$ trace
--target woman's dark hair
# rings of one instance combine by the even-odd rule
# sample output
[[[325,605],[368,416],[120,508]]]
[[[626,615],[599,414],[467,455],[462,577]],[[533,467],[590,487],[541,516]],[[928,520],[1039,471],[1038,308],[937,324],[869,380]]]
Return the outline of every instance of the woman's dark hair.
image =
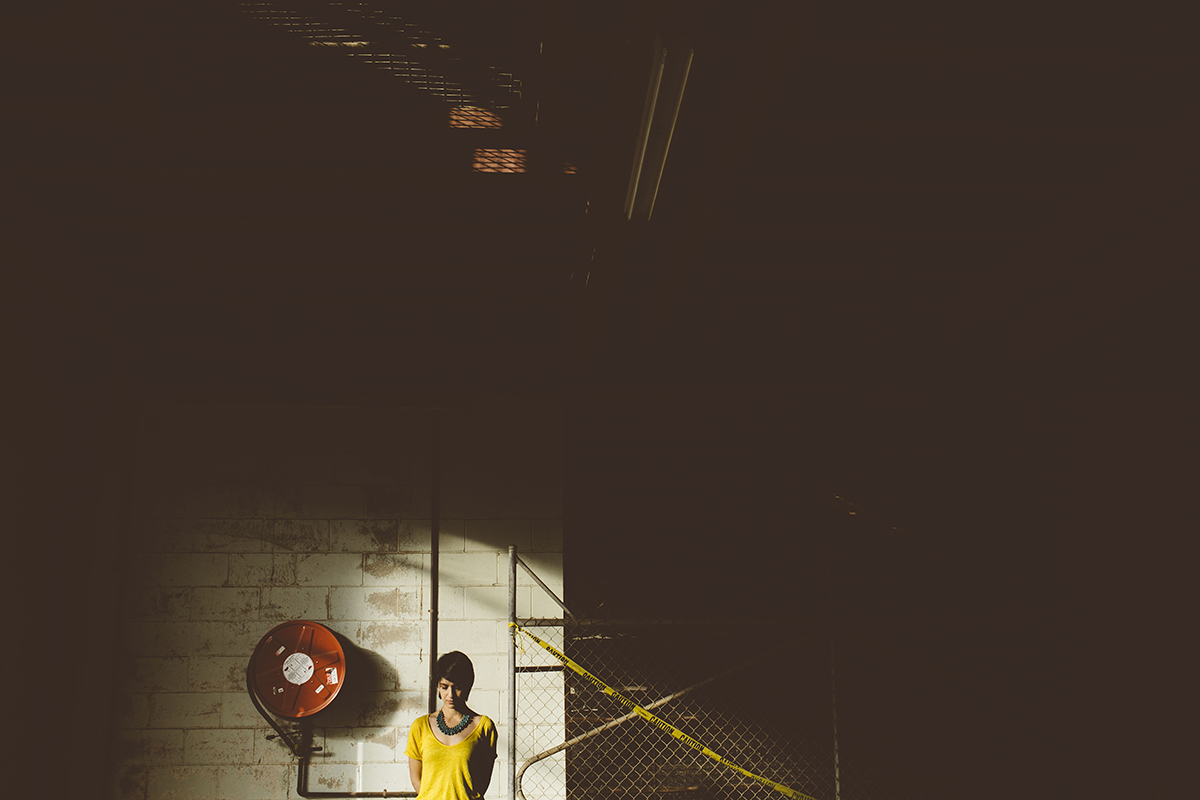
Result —
[[[473,686],[475,675],[472,663],[466,655],[459,651],[452,651],[441,656],[436,663],[435,668],[436,680],[445,679],[455,684],[468,689]]]

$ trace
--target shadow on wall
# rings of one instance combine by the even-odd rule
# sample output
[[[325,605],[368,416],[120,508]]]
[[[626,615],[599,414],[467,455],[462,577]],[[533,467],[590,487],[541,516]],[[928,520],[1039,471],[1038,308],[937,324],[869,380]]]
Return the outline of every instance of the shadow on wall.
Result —
[[[395,693],[399,680],[399,675],[395,665],[379,653],[359,647],[345,636],[334,632],[343,649],[346,661],[346,682],[338,697],[328,706],[311,717],[314,724],[327,729],[360,727],[380,712],[380,702],[396,704],[390,711],[399,711],[399,702]]]

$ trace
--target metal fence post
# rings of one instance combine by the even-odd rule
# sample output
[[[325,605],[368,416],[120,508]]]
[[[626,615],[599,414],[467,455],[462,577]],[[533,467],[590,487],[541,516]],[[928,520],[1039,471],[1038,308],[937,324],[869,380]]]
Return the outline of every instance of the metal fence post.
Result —
[[[517,689],[515,629],[510,625],[508,631],[508,756],[507,769],[509,800],[516,800],[515,766],[517,725],[516,712],[516,693]],[[516,612],[517,583],[516,578],[517,557],[515,545],[509,545],[508,607],[509,623],[516,623]]]

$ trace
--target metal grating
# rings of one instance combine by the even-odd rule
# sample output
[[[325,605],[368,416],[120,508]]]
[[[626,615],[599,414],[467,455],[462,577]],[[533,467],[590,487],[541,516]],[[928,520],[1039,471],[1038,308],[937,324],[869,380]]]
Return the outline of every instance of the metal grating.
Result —
[[[510,173],[522,173],[526,171],[526,151],[522,149],[476,149],[474,157],[473,170],[477,172]]]
[[[405,4],[394,4],[392,9],[384,8],[382,2],[345,2],[292,0],[288,2],[268,2],[264,0],[240,0],[238,7],[254,18],[302,38],[315,47],[342,50],[345,55],[373,68],[388,72],[416,90],[455,104],[487,109],[510,108],[521,101],[523,83],[517,76],[494,65],[476,63],[466,54],[460,54],[452,42],[396,12]]]

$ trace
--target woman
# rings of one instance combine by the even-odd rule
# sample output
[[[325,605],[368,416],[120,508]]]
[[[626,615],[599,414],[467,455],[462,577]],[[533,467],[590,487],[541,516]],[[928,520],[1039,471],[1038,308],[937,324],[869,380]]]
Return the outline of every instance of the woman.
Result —
[[[475,678],[471,660],[458,650],[444,655],[436,662],[437,690],[442,706],[437,713],[418,718],[411,726],[406,749],[411,782],[421,800],[482,800],[490,782],[496,754],[497,735],[495,726],[489,718],[470,709],[467,702]]]

